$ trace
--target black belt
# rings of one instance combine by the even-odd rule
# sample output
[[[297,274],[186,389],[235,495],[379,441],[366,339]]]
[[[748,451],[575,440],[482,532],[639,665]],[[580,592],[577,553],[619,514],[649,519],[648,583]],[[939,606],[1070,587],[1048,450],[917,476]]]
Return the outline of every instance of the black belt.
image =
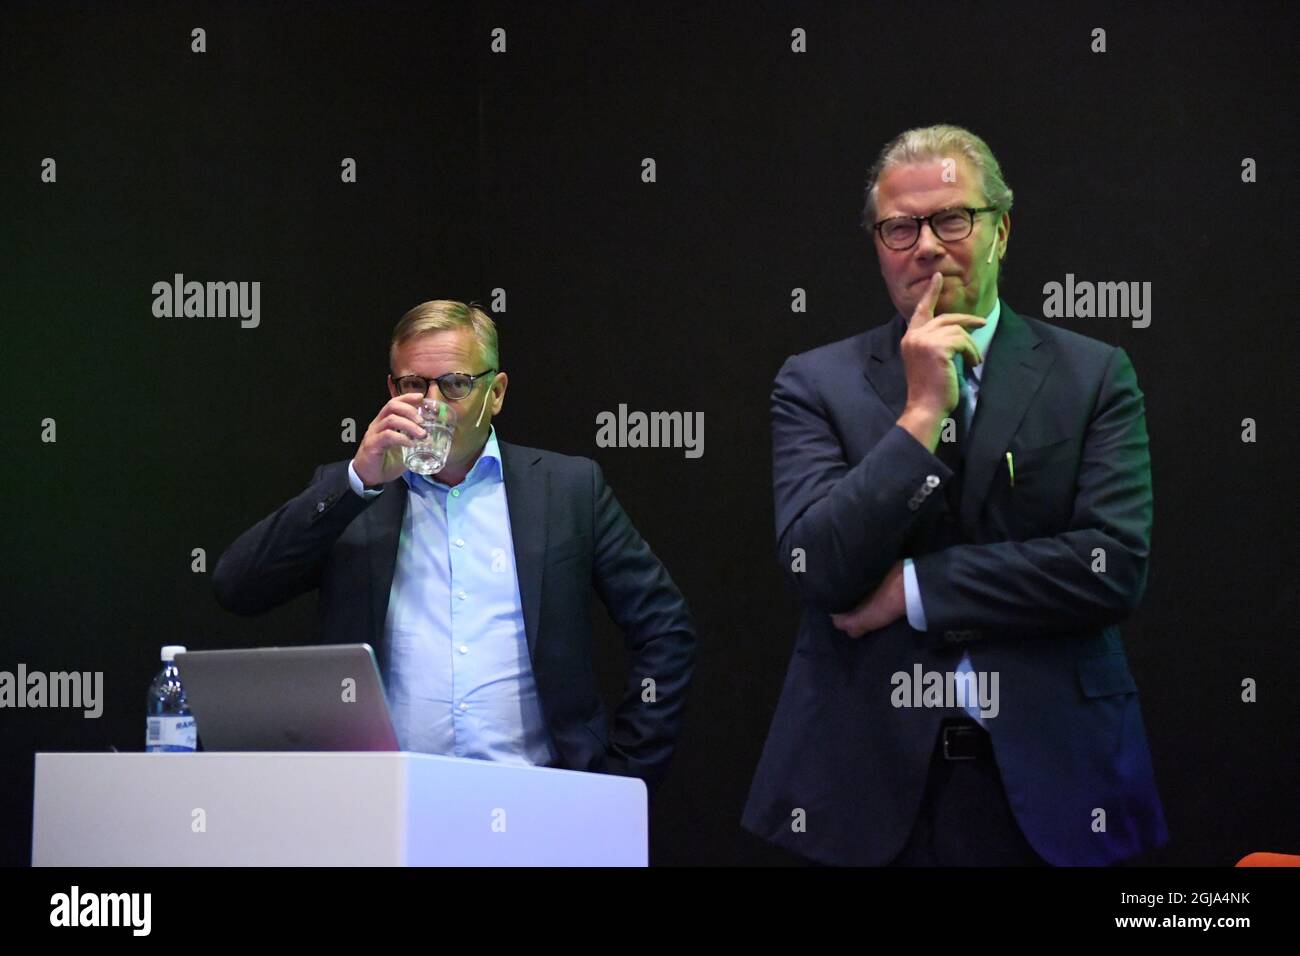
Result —
[[[940,744],[941,752],[945,760],[959,760],[992,759],[993,752],[990,734],[974,720],[966,717],[944,719],[940,728]]]

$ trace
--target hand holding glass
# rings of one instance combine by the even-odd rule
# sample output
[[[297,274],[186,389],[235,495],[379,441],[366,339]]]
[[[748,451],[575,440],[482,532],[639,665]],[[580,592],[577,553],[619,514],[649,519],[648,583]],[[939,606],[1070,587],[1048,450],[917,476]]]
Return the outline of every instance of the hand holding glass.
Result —
[[[446,403],[432,398],[425,398],[418,407],[420,422],[426,432],[426,438],[414,440],[412,446],[403,448],[404,462],[409,470],[418,474],[429,475],[437,473],[445,467],[451,451],[457,419],[456,409]]]

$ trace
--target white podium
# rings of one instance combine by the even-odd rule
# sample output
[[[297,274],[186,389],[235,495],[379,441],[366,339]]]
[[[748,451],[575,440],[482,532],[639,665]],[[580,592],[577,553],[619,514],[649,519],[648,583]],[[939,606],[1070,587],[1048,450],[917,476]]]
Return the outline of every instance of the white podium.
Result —
[[[643,781],[634,778],[412,753],[40,753],[36,754],[32,861],[34,866],[645,866],[648,862],[647,792]]]

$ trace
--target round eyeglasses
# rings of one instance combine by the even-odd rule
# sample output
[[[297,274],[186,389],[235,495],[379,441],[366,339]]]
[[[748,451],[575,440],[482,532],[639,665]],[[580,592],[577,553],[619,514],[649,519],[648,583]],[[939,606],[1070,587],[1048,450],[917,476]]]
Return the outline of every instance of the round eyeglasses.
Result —
[[[996,211],[997,206],[976,208],[966,207],[949,208],[938,211],[928,216],[892,217],[876,222],[873,227],[886,247],[895,251],[903,251],[912,247],[919,239],[922,223],[928,222],[935,236],[945,242],[955,242],[967,238],[973,230],[974,218],[978,213]]]
[[[478,379],[496,372],[493,368],[477,374],[453,372],[429,379],[416,375],[407,375],[393,379],[400,393],[416,392],[427,395],[431,384],[436,382],[440,394],[446,401],[458,401],[468,397]]]

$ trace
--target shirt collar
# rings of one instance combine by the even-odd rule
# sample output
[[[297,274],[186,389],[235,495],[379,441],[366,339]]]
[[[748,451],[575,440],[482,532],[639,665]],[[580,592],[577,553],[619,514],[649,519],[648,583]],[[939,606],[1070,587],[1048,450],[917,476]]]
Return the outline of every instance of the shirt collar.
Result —
[[[986,317],[987,321],[983,326],[970,332],[971,337],[979,351],[984,361],[974,367],[973,371],[977,379],[982,379],[983,370],[987,363],[989,349],[995,333],[1000,313],[1000,299],[996,297],[991,310]],[[962,362],[962,357],[958,354],[957,360]],[[959,374],[961,370],[959,365]]]
[[[503,472],[499,446],[495,432],[495,426],[492,425],[482,452],[459,487],[467,486],[483,480],[501,480]],[[435,480],[430,476],[416,474],[408,470],[403,472],[402,476],[411,490],[419,490],[416,484],[417,480],[423,481],[425,485],[444,492],[449,490],[449,486]]]

